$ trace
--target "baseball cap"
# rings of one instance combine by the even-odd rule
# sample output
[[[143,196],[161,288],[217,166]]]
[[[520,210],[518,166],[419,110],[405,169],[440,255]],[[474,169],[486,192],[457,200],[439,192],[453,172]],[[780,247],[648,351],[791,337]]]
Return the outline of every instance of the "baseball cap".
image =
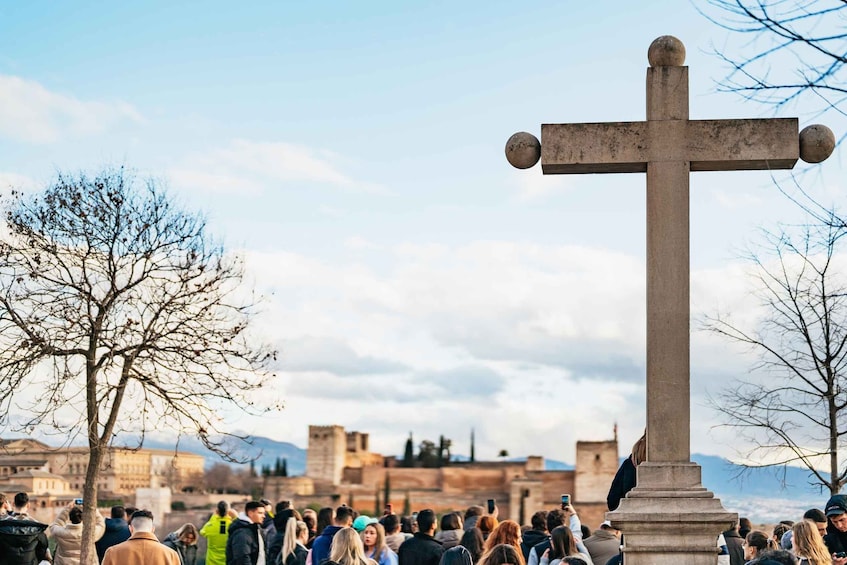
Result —
[[[825,508],[825,513],[827,517],[847,513],[847,495],[838,494],[832,496],[828,501]]]

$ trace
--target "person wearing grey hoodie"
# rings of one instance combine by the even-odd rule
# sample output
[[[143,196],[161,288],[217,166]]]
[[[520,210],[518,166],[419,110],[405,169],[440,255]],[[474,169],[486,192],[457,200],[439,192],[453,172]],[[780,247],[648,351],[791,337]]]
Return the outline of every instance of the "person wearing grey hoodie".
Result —
[[[454,547],[458,545],[464,533],[461,516],[457,513],[449,513],[442,516],[440,524],[440,529],[435,536],[435,540],[439,542],[447,549]]]

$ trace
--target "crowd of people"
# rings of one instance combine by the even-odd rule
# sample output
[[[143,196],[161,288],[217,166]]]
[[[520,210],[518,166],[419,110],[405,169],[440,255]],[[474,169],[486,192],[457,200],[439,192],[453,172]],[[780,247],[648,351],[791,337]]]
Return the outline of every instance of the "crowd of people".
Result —
[[[211,565],[617,565],[623,562],[621,533],[607,520],[592,532],[582,524],[576,511],[569,503],[548,511],[535,512],[526,526],[511,520],[499,520],[497,507],[470,506],[463,512],[450,512],[439,517],[429,508],[404,518],[392,512],[389,506],[380,518],[361,515],[347,505],[297,512],[286,500],[273,506],[268,500],[248,501],[240,513],[223,500],[201,528],[188,522],[160,540],[154,532],[154,516],[148,511],[114,506],[108,519],[96,512],[95,533],[97,557],[102,565],[198,565],[198,539],[206,538],[205,564]],[[784,521],[769,529],[756,529],[744,518],[716,539],[716,562],[721,565],[847,565],[847,495],[832,495],[823,509],[809,509],[798,522]],[[0,493],[0,565],[80,565],[83,508],[74,502],[62,510],[50,526],[33,520],[28,511],[28,496],[20,492],[10,501]]]
[[[719,539],[722,560],[725,565],[847,565],[847,495],[838,494],[830,497],[823,510],[816,508],[808,509],[799,521],[783,520],[770,529],[754,529],[748,519],[741,518],[735,527],[723,533]]]

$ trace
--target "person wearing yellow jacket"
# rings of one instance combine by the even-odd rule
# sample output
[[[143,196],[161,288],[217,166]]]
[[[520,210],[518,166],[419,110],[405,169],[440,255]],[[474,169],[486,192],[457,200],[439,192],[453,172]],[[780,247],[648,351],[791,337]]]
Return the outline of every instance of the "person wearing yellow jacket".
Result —
[[[226,565],[226,558],[225,553],[228,535],[228,529],[233,519],[237,517],[237,513],[229,507],[228,501],[220,501],[217,506],[217,510],[200,530],[200,535],[207,539],[206,565]]]

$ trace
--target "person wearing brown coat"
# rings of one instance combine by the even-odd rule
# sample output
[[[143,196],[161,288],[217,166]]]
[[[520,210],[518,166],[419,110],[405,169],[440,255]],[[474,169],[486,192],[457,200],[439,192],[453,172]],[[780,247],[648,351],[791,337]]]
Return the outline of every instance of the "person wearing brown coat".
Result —
[[[158,539],[154,534],[153,517],[149,511],[139,510],[132,515],[129,526],[132,533],[131,537],[126,541],[108,548],[105,553],[102,565],[180,565],[180,558],[176,551],[160,543]]]

